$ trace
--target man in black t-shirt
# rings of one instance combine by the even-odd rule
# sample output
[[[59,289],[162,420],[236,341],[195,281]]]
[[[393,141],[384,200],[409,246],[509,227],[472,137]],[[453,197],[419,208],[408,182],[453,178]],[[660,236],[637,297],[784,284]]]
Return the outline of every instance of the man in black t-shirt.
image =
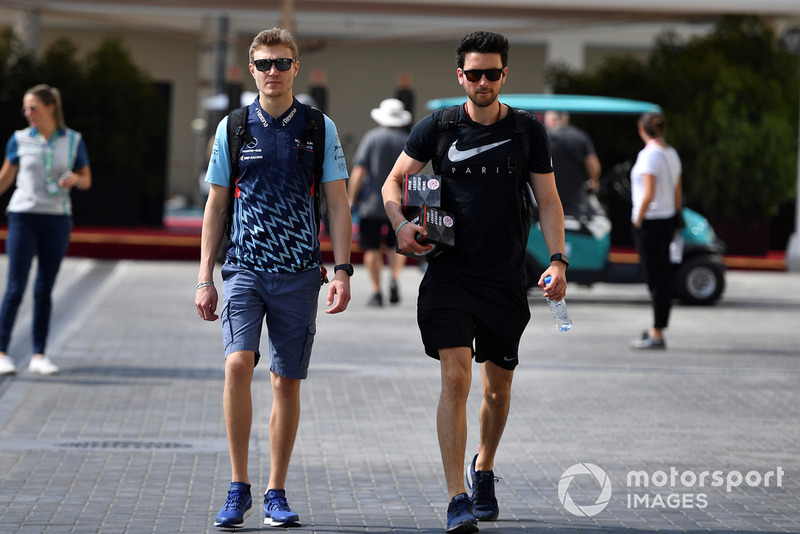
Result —
[[[568,112],[548,110],[544,116],[544,123],[548,133],[559,195],[561,199],[565,214],[577,217],[588,211],[587,185],[594,192],[598,191],[601,171],[601,165],[589,136],[584,131],[569,124],[569,116]]]
[[[546,131],[540,122],[528,114],[520,114],[499,102],[498,95],[507,75],[508,40],[500,34],[480,31],[466,35],[457,48],[458,79],[469,99],[459,111],[455,132],[440,163],[442,179],[442,208],[454,216],[455,246],[431,260],[419,290],[418,321],[426,353],[441,362],[442,386],[437,415],[438,435],[450,500],[447,524],[447,532],[477,532],[477,520],[495,520],[500,510],[494,495],[493,461],[507,419],[513,371],[518,363],[519,340],[530,318],[527,300],[524,262],[528,228],[523,188],[525,180],[531,185],[539,207],[541,226],[553,260],[537,282],[549,299],[560,300],[566,295],[563,214],[555,183]],[[416,242],[416,233],[426,233],[422,227],[406,220],[401,210],[401,192],[404,174],[421,172],[429,160],[436,158],[439,111],[415,125],[383,188],[384,204],[402,251],[422,254],[432,247]],[[467,495],[463,479],[467,426],[466,404],[471,382],[471,362],[473,355],[480,365],[484,396],[480,411],[480,446],[470,465],[468,481],[473,495]],[[513,132],[517,124],[526,129],[526,136]],[[529,150],[520,149],[521,139],[528,139]],[[548,285],[543,282],[547,275],[553,277]]]

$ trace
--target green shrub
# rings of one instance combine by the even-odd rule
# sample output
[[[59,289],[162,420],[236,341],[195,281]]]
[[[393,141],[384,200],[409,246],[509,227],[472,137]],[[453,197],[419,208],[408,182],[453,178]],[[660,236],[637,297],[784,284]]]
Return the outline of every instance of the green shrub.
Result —
[[[549,69],[548,77],[555,92],[592,94],[633,98],[656,102],[663,108],[668,123],[667,137],[680,153],[684,168],[684,188],[689,204],[712,218],[772,217],[780,206],[795,196],[798,143],[798,100],[800,96],[797,57],[779,48],[775,34],[756,17],[722,17],[709,35],[682,41],[669,32],[659,36],[655,47],[646,63],[630,58],[610,58],[592,75],[572,73],[560,66]],[[592,118],[581,123],[597,141],[599,154],[604,149],[618,159],[626,153],[624,148],[609,145],[615,136],[591,126]],[[627,158],[632,160],[640,144]]]
[[[137,66],[118,38],[108,38],[82,60],[78,59],[76,47],[67,39],[55,40],[37,59],[25,54],[11,32],[5,32],[0,35],[0,109],[2,116],[14,119],[0,121],[0,137],[4,144],[14,130],[26,127],[26,122],[19,112],[24,91],[36,84],[45,83],[60,89],[67,125],[83,134],[87,146],[94,183],[90,190],[73,192],[75,224],[106,226],[160,226],[162,222],[166,164],[167,101],[149,75]]]

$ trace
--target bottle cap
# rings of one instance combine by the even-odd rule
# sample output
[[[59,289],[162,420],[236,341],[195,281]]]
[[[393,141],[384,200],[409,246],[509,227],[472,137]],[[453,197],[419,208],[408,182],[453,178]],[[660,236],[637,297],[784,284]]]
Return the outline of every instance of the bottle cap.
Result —
[[[550,275],[549,275],[544,278],[544,280],[545,284],[549,284],[552,278]]]

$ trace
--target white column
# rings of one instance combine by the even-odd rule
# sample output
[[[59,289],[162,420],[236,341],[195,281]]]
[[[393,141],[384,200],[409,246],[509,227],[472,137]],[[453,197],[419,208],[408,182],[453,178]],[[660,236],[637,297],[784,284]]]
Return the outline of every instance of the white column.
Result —
[[[295,0],[282,0],[282,18],[281,23],[283,28],[287,30],[294,35],[295,31]]]
[[[797,170],[796,208],[795,215],[795,231],[790,238],[786,252],[786,262],[788,270],[793,271],[800,271],[800,133],[798,139]],[[800,117],[798,122],[800,130]]]
[[[585,62],[584,47],[584,41],[577,35],[566,32],[562,34],[547,36],[547,64],[558,63],[565,63],[571,67],[579,71],[583,71]]]
[[[41,18],[40,11],[24,9],[17,12],[13,26],[13,33],[21,42],[26,53],[35,55],[39,51]]]
[[[788,270],[793,271],[800,271],[800,131],[798,137],[797,174],[796,206],[795,217],[795,230],[789,240],[786,252],[786,262]],[[784,31],[781,37],[781,45],[796,55],[800,58],[800,27],[794,27]],[[799,131],[800,129],[800,116],[798,119]]]

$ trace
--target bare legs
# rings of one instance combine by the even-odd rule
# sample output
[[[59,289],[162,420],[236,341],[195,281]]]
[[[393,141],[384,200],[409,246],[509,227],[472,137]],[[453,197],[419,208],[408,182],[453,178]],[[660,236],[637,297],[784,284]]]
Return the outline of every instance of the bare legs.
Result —
[[[466,403],[469,393],[472,376],[471,349],[466,346],[440,350],[442,386],[437,414],[437,429],[443,465],[450,498],[466,491],[463,474],[467,436],[467,424]],[[510,402],[510,389],[514,372],[500,368],[489,361],[481,365],[481,374],[484,396],[480,411],[480,447],[476,470],[489,470],[493,468],[494,457],[506,423]]]
[[[223,404],[228,440],[232,474],[232,482],[242,482],[250,485],[247,469],[250,433],[252,421],[251,383],[253,375],[255,356],[253,352],[236,352],[231,354],[226,358],[225,373],[225,384],[223,398]]]
[[[232,481],[250,483],[247,471],[250,435],[252,422],[252,409],[251,386],[254,368],[254,352],[234,352],[226,358],[226,373],[223,400],[231,463]],[[284,489],[290,459],[298,428],[300,412],[300,380],[287,378],[271,373],[271,380],[273,392],[273,402],[269,424],[270,446],[270,477],[268,489]]]
[[[270,477],[268,489],[284,489],[289,464],[298,428],[300,415],[300,388],[301,380],[287,378],[271,373],[271,378],[273,393],[273,402],[269,424],[270,448]]]
[[[384,247],[377,250],[368,250],[364,252],[363,261],[369,273],[373,291],[373,294],[381,294],[380,278],[384,265],[384,253],[390,269],[392,282],[394,282],[398,280],[406,263],[406,256],[396,253],[394,250]]]

